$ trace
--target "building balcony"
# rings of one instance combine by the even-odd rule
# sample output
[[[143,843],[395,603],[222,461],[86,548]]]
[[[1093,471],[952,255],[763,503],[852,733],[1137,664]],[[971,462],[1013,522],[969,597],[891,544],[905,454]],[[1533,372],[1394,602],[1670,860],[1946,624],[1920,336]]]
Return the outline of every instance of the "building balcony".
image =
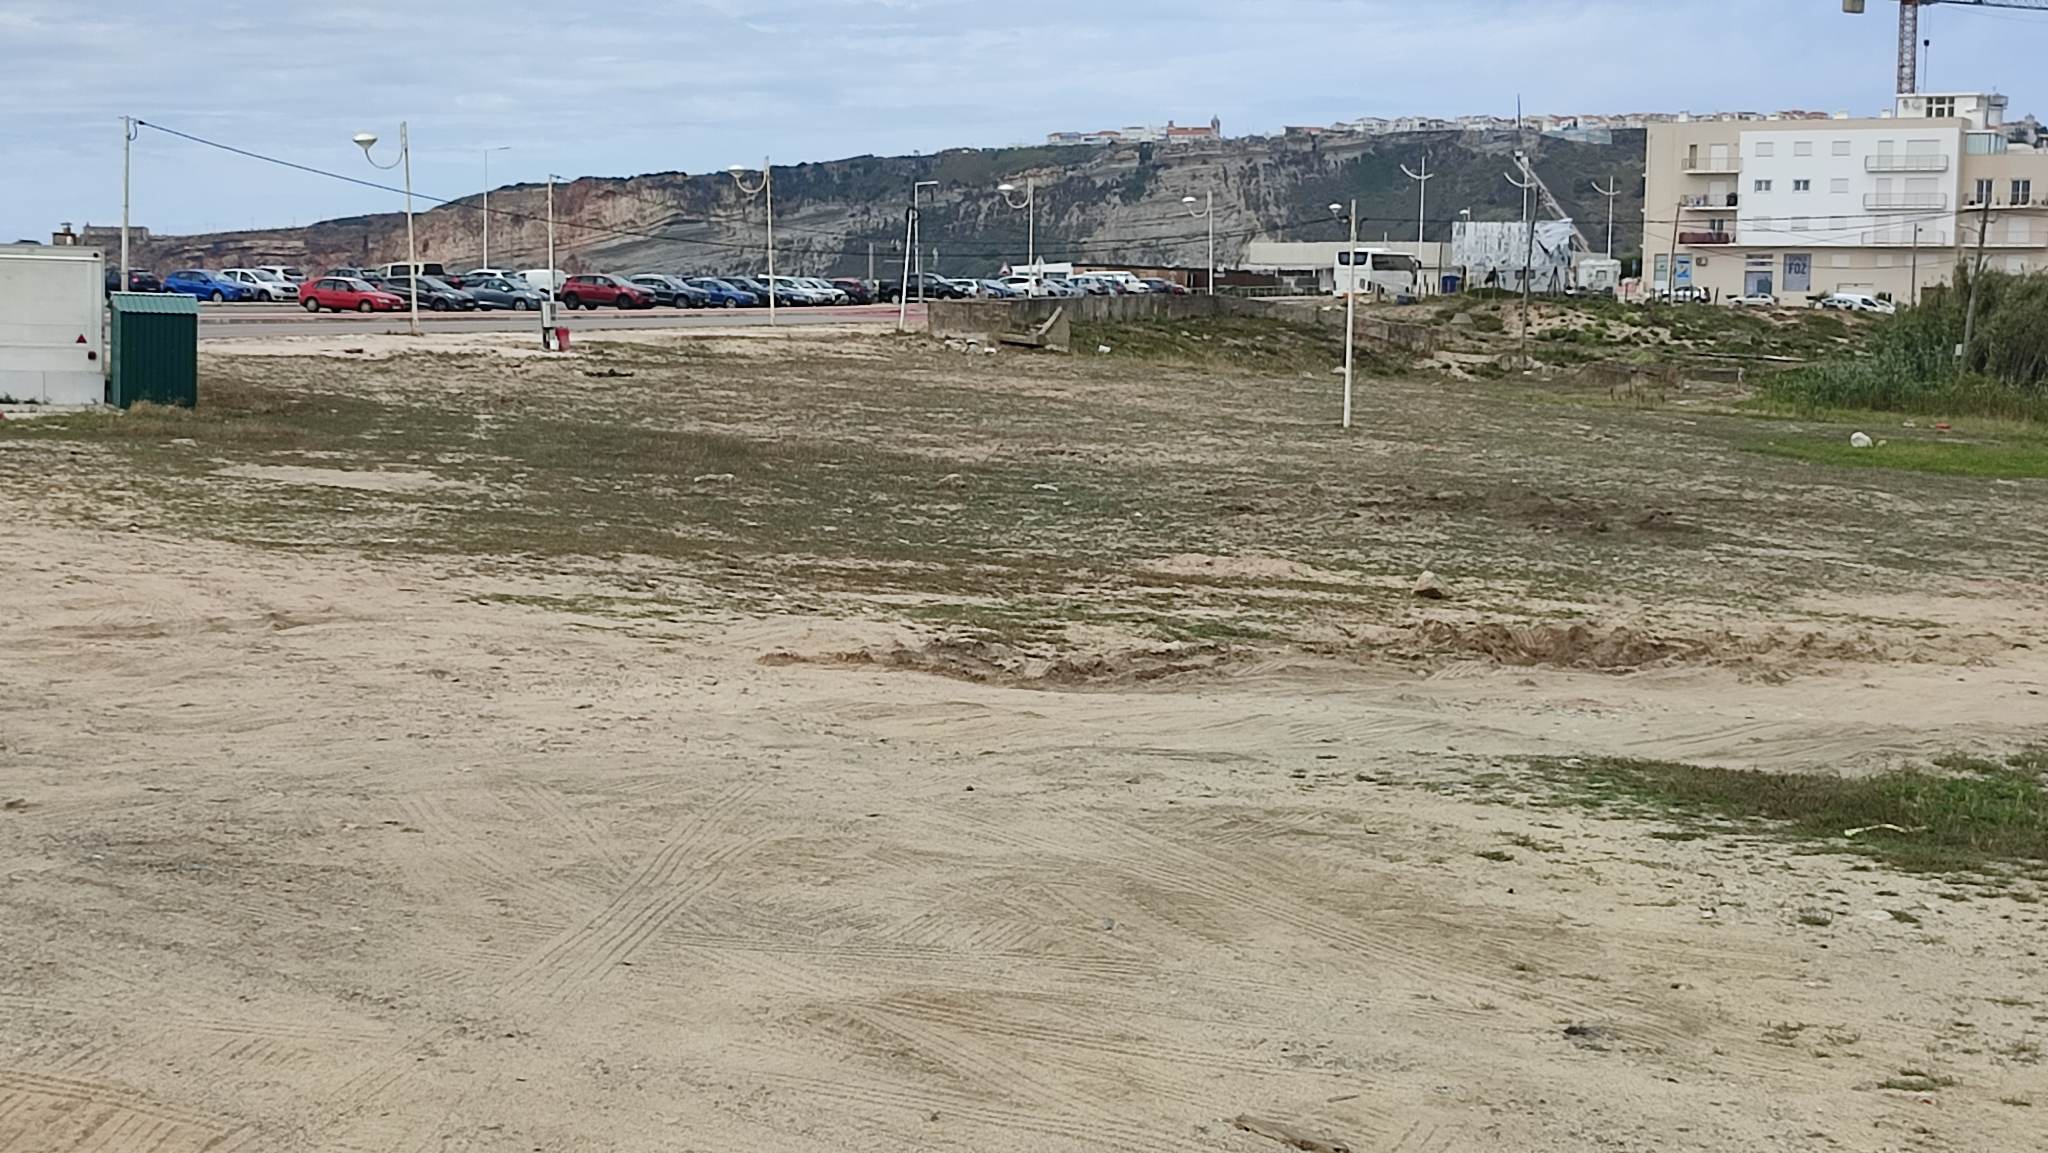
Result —
[[[1693,195],[1682,198],[1680,205],[1681,211],[1720,211],[1739,207],[1739,194],[1729,193],[1718,196],[1708,195]]]
[[[1871,211],[1886,211],[1943,210],[1948,207],[1949,199],[1946,193],[1879,193],[1866,193],[1863,198],[1864,209]]]
[[[1910,155],[1872,155],[1865,158],[1866,172],[1945,172],[1949,169],[1951,160],[1948,156],[1939,154],[1924,155],[1914,154]]]
[[[1690,157],[1684,161],[1684,171],[1688,174],[1704,175],[1735,174],[1741,172],[1740,157],[1730,156],[1720,160],[1708,158]]]
[[[1736,242],[1733,232],[1721,231],[1707,231],[1685,232],[1681,231],[1677,237],[1678,244],[1688,246],[1730,245]]]

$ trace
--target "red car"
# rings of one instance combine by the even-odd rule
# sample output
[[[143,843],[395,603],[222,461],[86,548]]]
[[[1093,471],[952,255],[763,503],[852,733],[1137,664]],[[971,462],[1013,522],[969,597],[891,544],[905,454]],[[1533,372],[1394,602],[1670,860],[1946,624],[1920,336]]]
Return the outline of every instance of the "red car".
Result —
[[[564,307],[571,310],[586,307],[593,309],[611,304],[621,309],[650,309],[656,307],[656,299],[653,293],[620,277],[608,274],[580,274],[569,277],[558,294]]]
[[[349,310],[365,313],[381,311],[397,311],[405,307],[405,301],[399,296],[380,290],[357,278],[329,276],[301,285],[300,302],[307,311],[316,313],[324,309],[337,312]]]

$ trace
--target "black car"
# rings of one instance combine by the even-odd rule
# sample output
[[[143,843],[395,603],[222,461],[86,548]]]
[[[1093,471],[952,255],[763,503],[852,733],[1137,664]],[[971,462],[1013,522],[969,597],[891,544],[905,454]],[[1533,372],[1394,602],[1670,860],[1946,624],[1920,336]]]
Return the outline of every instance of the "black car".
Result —
[[[709,306],[711,294],[676,277],[653,273],[635,275],[631,279],[634,284],[653,294],[657,305],[684,308],[701,308]]]
[[[923,284],[922,299],[929,300],[960,299],[968,295],[960,286],[933,273],[924,273],[911,279],[908,295],[913,300],[920,299],[919,282]],[[897,303],[903,294],[901,286],[892,281],[882,281],[878,287],[877,297],[881,302]]]
[[[145,270],[131,269],[128,275],[128,285],[125,290],[119,287],[120,273],[118,268],[109,268],[105,276],[105,291],[110,294],[119,291],[135,293],[160,293],[165,290],[161,279],[153,273]]]
[[[397,296],[411,304],[411,286],[416,280],[419,291],[418,307],[438,312],[453,311],[476,311],[479,307],[478,297],[466,291],[454,288],[439,278],[429,275],[410,276],[402,274],[394,278],[365,277],[373,286]]]
[[[467,286],[461,290],[475,297],[478,309],[523,311],[537,310],[545,299],[544,295],[523,281],[516,282],[500,278],[485,278]]]

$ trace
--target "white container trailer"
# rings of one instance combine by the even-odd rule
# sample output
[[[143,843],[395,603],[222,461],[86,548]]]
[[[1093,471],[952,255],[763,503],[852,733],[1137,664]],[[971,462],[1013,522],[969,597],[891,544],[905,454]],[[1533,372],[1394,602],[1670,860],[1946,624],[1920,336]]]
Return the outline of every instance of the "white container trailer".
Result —
[[[0,401],[62,405],[99,404],[105,397],[104,312],[105,286],[104,258],[100,250],[66,246],[0,245]]]

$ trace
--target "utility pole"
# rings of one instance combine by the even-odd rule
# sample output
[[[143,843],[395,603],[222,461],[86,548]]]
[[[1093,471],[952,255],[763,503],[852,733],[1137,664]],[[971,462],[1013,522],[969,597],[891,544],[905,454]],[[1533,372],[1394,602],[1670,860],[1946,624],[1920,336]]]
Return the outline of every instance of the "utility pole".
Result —
[[[1615,210],[1615,199],[1618,195],[1618,179],[1611,176],[1608,188],[1601,188],[1597,181],[1592,182],[1593,189],[1608,199],[1608,219],[1606,249],[1605,255],[1607,259],[1613,259],[1613,245]]]
[[[1958,360],[1958,374],[1967,371],[1974,333],[1974,322],[1980,291],[1985,248],[1990,220],[1990,197],[1986,196],[1980,210],[1980,217],[1975,255],[1972,268],[1970,290],[1966,311],[1966,320],[1963,341]]]
[[[913,199],[905,214],[905,242],[902,280],[899,285],[899,333],[907,332],[907,310],[910,297],[910,281],[915,239],[914,225],[916,210],[913,193]]]
[[[1349,429],[1352,423],[1354,365],[1355,313],[1357,290],[1357,202],[1355,197],[1350,203],[1349,247],[1338,262],[1347,272],[1347,280],[1342,286],[1346,296],[1346,326],[1342,428]],[[1332,203],[1329,207],[1333,214],[1343,212],[1344,205]]]
[[[137,137],[138,131],[134,118],[124,116],[122,120],[124,140],[123,157],[123,181],[119,292],[131,291],[130,270],[130,220],[132,143]]]
[[[918,206],[918,195],[921,190],[928,187],[936,189],[939,183],[936,179],[913,182],[911,217],[913,222],[912,239],[912,247],[915,253],[917,280],[918,303],[922,308],[926,303],[921,237],[921,210]],[[933,269],[936,270],[936,256]]]
[[[1679,222],[1684,206],[1682,199],[1676,206],[1674,216],[1670,222],[1671,230],[1670,250],[1667,265],[1667,290],[1671,303],[1676,304],[1676,264],[1675,260]]]
[[[1428,171],[1428,155],[1425,151],[1420,166],[1420,172],[1410,171],[1404,163],[1400,168],[1407,177],[1418,182],[1417,266],[1421,267],[1421,258],[1425,241],[1426,208],[1427,198],[1426,187],[1429,180],[1435,178]],[[1438,275],[1440,279],[1441,269],[1439,261]]]
[[[1526,153],[1519,150],[1514,154],[1523,177],[1506,176],[1509,182],[1522,190],[1524,195],[1524,224],[1526,237],[1525,260],[1522,279],[1523,301],[1521,323],[1520,358],[1524,372],[1529,369],[1528,338],[1530,323],[1534,238],[1532,211],[1532,190],[1535,183],[1529,171]]]
[[[558,177],[554,174],[549,173],[547,183],[547,263],[548,293],[551,300],[560,287],[556,282],[555,183]]]
[[[868,242],[868,265],[867,278],[870,282],[875,280],[875,245],[872,240]]]
[[[1917,273],[1918,256],[1921,225],[1916,221],[1913,226],[1911,255],[1909,266],[1909,301],[1912,306],[1917,306],[1919,301],[1919,287]]]

